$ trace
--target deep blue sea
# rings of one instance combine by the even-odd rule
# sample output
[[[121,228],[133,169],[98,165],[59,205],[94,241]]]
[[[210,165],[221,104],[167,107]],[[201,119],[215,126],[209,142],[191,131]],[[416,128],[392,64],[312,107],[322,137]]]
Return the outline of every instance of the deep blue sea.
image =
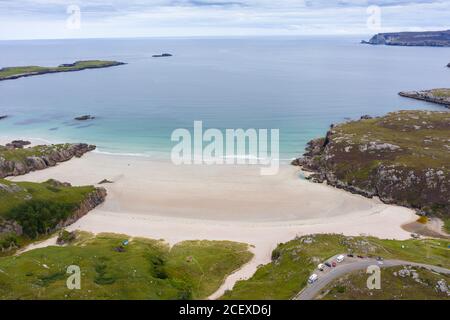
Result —
[[[192,128],[194,120],[202,120],[206,128],[263,128],[280,130],[281,158],[288,159],[301,154],[308,140],[323,135],[330,124],[357,118],[364,114],[377,115],[400,109],[414,109],[445,110],[444,107],[398,97],[398,91],[450,86],[450,70],[445,67],[450,61],[450,48],[424,48],[359,45],[361,37],[319,38],[294,38],[176,39],[123,39],[0,41],[0,67],[27,65],[53,66],[78,60],[95,59],[124,61],[127,65],[112,68],[45,75],[0,82],[0,114],[9,114],[9,118],[0,121],[0,136],[38,138],[59,142],[86,142],[94,144],[103,152],[140,154],[164,159],[174,144],[169,138],[175,128]],[[93,122],[75,122],[73,117],[86,114],[97,116]],[[152,54],[171,52],[172,58],[152,58]]]

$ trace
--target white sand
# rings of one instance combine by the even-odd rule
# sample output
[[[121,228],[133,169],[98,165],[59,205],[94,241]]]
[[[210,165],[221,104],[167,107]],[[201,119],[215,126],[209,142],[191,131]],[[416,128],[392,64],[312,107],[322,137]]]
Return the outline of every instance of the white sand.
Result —
[[[70,182],[75,185],[95,184],[104,179],[113,180],[113,184],[102,185],[109,190],[106,202],[68,228],[95,232],[112,232],[164,240],[172,244],[185,240],[201,239],[210,240],[229,240],[252,244],[255,257],[251,262],[226,279],[223,285],[210,299],[218,298],[226,289],[231,289],[236,281],[250,277],[258,265],[270,262],[271,252],[278,243],[289,241],[299,235],[315,233],[342,233],[348,235],[366,234],[384,238],[406,239],[410,235],[401,228],[402,224],[410,222],[416,219],[414,211],[401,207],[386,205],[375,199],[368,199],[323,185],[315,184],[299,179],[297,167],[281,166],[278,176],[259,176],[259,167],[243,166],[175,166],[171,163],[136,157],[106,155],[91,152],[80,159],[75,159],[52,168],[10,179],[17,181],[44,181],[50,178]]]

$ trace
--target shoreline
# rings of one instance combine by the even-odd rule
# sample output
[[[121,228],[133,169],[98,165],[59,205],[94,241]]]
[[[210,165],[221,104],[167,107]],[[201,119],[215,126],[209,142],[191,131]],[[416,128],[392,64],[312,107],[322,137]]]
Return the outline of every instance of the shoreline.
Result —
[[[280,165],[280,172],[275,176],[259,176],[259,166],[216,166],[176,166],[168,162],[139,157],[106,155],[99,153],[87,153],[81,158],[73,159],[50,168],[20,176],[6,178],[12,181],[44,181],[51,178],[77,185],[96,185],[103,179],[111,180],[113,184],[101,184],[109,193],[104,203],[67,228],[68,231],[81,230],[96,234],[104,232],[125,234],[131,237],[162,239],[171,245],[186,240],[225,240],[246,243],[252,246],[254,257],[250,262],[226,278],[220,289],[209,298],[218,298],[239,280],[251,278],[259,265],[270,263],[272,250],[280,243],[289,241],[298,236],[317,233],[342,233],[349,236],[368,235],[382,238],[403,240],[411,237],[401,226],[416,220],[415,211],[406,208],[383,204],[379,199],[370,199],[322,184],[316,184],[299,178],[300,170],[290,165]],[[46,241],[42,246],[53,245],[52,241]]]

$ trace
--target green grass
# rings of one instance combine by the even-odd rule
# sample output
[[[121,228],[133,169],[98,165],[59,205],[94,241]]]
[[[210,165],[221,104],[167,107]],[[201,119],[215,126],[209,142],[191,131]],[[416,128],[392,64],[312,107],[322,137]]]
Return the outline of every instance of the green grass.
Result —
[[[20,149],[9,149],[3,146],[0,146],[0,157],[6,160],[11,161],[24,162],[27,157],[31,157],[36,156],[36,157],[48,155],[54,152],[59,151],[67,150],[72,144],[56,144],[54,145],[40,145],[32,147]]]
[[[429,91],[435,96],[441,98],[450,98],[450,89],[446,88],[441,88],[443,89],[433,89]]]
[[[365,270],[352,273],[338,279],[333,282],[324,289],[320,297],[325,300],[435,300],[450,299],[450,297],[445,293],[438,292],[435,288],[438,281],[445,280],[447,284],[450,283],[450,276],[442,274],[438,274],[421,268],[412,268],[419,276],[420,282],[416,281],[410,276],[402,277],[398,276],[398,271],[404,268],[402,267],[381,268],[381,289],[377,290],[369,290],[366,283],[368,276],[365,272]]]
[[[0,250],[5,254],[4,250],[12,248],[10,244],[20,247],[32,240],[48,234],[54,231],[58,223],[67,219],[86,197],[96,189],[92,186],[74,187],[61,185],[51,180],[43,183],[21,182],[14,183],[0,178],[0,225],[8,221],[16,221],[23,229],[23,235],[15,236],[11,234],[4,234],[0,236]]]
[[[16,186],[18,187],[17,192],[0,191],[0,217],[8,217],[13,209],[27,204],[34,201],[53,203],[57,203],[63,205],[74,206],[79,204],[84,199],[86,195],[94,191],[96,189],[92,186],[78,187],[73,187],[55,186],[51,180],[43,183],[23,182],[12,182],[4,179],[0,179],[0,184],[10,187]]]
[[[450,217],[445,218],[443,219],[444,223],[444,229],[449,235],[450,233]]]
[[[225,277],[250,260],[252,256],[246,244],[223,241],[188,241],[180,243],[169,249],[168,245],[160,241],[138,238],[131,239],[129,245],[124,247],[124,253],[114,250],[129,236],[109,234],[101,234],[95,237],[87,233],[79,233],[78,239],[71,245],[63,247],[48,247],[27,252],[18,256],[0,258],[0,299],[168,299],[204,299],[218,289]],[[67,277],[66,270],[69,265],[78,265],[81,270],[81,290],[69,290],[66,286]]]
[[[249,299],[254,300],[261,299],[266,300],[271,299],[280,300],[291,299],[306,286],[307,280],[319,263],[337,254],[350,252],[367,256],[380,256],[385,258],[398,259],[441,266],[450,268],[450,251],[447,247],[450,241],[440,240],[409,240],[405,241],[385,240],[369,237],[345,237],[341,235],[313,235],[314,243],[308,244],[303,242],[304,237],[279,245],[272,256],[275,258],[272,262],[259,268],[253,277],[247,280],[237,282],[232,291],[226,292],[222,299],[230,299],[242,300]]]
[[[366,194],[377,195],[384,201],[410,207],[421,210],[427,214],[443,217],[450,215],[450,204],[448,195],[450,171],[449,151],[450,145],[450,112],[433,112],[412,110],[394,112],[381,117],[348,122],[334,126],[331,130],[326,147],[319,153],[314,155],[312,168],[318,168],[322,174],[327,173],[331,174],[337,179],[329,182],[334,183],[338,181],[340,185],[349,190],[365,191]]]
[[[70,66],[47,67],[35,66],[27,66],[11,67],[0,69],[0,80],[5,79],[11,77],[25,75],[31,75],[36,72],[40,73],[59,72],[74,71],[78,71],[86,69],[107,67],[117,65],[116,61],[89,60],[88,60],[84,61],[79,61]]]

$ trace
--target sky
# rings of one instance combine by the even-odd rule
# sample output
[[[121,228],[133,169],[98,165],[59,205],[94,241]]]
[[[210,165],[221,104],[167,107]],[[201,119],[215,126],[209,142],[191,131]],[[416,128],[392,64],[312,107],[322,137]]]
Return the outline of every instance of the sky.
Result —
[[[405,31],[440,30],[450,29],[450,0],[0,0],[0,40],[23,39],[99,38],[120,37],[175,37],[216,36],[333,35],[368,35],[380,32]]]

